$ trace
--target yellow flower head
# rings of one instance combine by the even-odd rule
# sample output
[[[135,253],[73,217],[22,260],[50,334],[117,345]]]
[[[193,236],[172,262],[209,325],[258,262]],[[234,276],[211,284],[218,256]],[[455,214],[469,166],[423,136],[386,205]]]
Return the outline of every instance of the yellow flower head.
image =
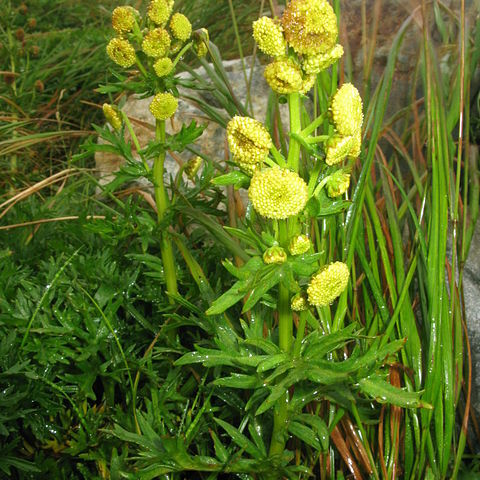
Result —
[[[341,58],[344,52],[343,48],[339,43],[330,50],[324,53],[319,53],[314,55],[306,56],[303,60],[302,66],[305,73],[310,74],[317,74],[331,66],[334,63]]]
[[[315,84],[316,79],[316,75],[312,74],[311,75],[307,75],[303,77],[303,81],[302,86],[300,90],[300,93],[306,95],[311,89]]]
[[[170,36],[166,30],[160,27],[152,30],[147,33],[144,38],[142,44],[142,49],[145,54],[151,57],[157,58],[164,57],[168,54],[171,42]]]
[[[326,154],[325,160],[327,165],[334,165],[342,161],[349,155],[352,150],[354,146],[355,139],[353,135],[347,136],[335,135],[331,137],[327,143]]]
[[[350,158],[355,159],[360,155],[361,151],[361,147],[362,139],[361,130],[358,130],[354,137],[352,148],[349,153],[348,156]]]
[[[194,49],[198,57],[204,57],[208,53],[209,35],[208,30],[204,28],[194,31]]]
[[[267,55],[274,57],[285,55],[286,47],[285,39],[283,38],[282,27],[269,17],[262,17],[254,22],[253,23],[253,36],[260,50]]]
[[[196,156],[192,158],[191,158],[186,165],[184,171],[188,178],[192,180],[193,180],[195,176],[199,170],[203,162],[203,160],[200,156]]]
[[[301,69],[291,60],[278,60],[266,66],[264,73],[265,79],[274,92],[281,94],[288,94],[301,91],[303,85],[303,81]]]
[[[272,145],[272,141],[269,133],[260,122],[249,117],[244,117],[236,116],[227,124],[227,138],[230,149],[235,161],[240,164],[252,166],[261,162],[266,158]]]
[[[135,49],[128,40],[120,38],[114,38],[107,44],[107,53],[110,58],[116,63],[124,68],[128,68],[135,64],[136,60]]]
[[[171,59],[167,57],[163,57],[165,58],[160,58],[156,60],[153,66],[156,74],[159,77],[164,77],[170,74],[173,68],[173,63]]]
[[[177,109],[178,105],[178,101],[172,94],[167,92],[168,93],[160,93],[156,94],[151,103],[149,108],[152,114],[156,119],[161,120],[165,120],[173,116]]]
[[[298,174],[287,169],[282,169],[275,167],[254,172],[248,192],[249,199],[252,203],[254,208],[261,216],[272,219],[284,219],[299,214],[304,208],[308,199],[308,186]]]
[[[180,13],[175,13],[172,17],[169,24],[173,37],[183,42],[189,39],[192,33],[192,26],[188,18],[184,15]]]
[[[282,21],[285,37],[289,45],[299,54],[313,55],[326,52],[334,47],[338,34],[337,19],[333,9],[326,0],[291,0],[286,9],[283,16]]]
[[[280,264],[284,263],[287,259],[287,255],[285,251],[282,247],[278,246],[274,246],[269,248],[265,251],[263,255],[263,259],[266,264]]]
[[[122,6],[114,9],[112,15],[112,24],[113,28],[116,32],[120,34],[124,34],[132,31],[135,23],[135,15],[139,13],[135,9],[129,6]]]
[[[342,170],[338,170],[338,171],[334,173],[328,178],[326,186],[328,196],[332,198],[338,197],[344,194],[348,189],[350,185],[350,174],[346,173]]]
[[[104,115],[107,121],[115,130],[119,130],[120,129],[122,125],[122,121],[120,116],[116,108],[109,104],[105,103],[104,103],[102,108],[103,110]]]
[[[148,16],[152,22],[159,26],[164,27],[167,23],[170,16],[172,12],[173,8],[174,0],[152,0],[148,8]]]
[[[349,278],[349,271],[347,265],[342,262],[335,262],[326,266],[315,275],[311,280],[307,290],[309,304],[319,307],[330,305],[345,289],[347,286]]]
[[[292,255],[301,255],[305,253],[309,250],[311,246],[311,242],[308,236],[302,234],[296,236],[292,238],[289,244],[289,250]]]
[[[363,107],[362,100],[358,91],[351,83],[346,83],[336,92],[332,100],[330,109],[336,130],[342,135],[355,135],[362,128],[363,120]]]
[[[297,293],[296,295],[292,297],[291,302],[291,310],[297,312],[304,311],[308,309],[308,304],[304,294],[302,293]]]

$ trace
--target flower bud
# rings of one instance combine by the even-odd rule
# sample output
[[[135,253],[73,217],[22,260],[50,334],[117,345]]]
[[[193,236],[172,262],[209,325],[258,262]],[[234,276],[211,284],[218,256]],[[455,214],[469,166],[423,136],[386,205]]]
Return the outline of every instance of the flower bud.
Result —
[[[194,49],[198,57],[204,57],[208,52],[209,36],[208,29],[202,28],[194,32]]]
[[[329,51],[325,53],[320,53],[313,55],[307,56],[303,59],[302,66],[305,73],[310,74],[317,74],[329,67],[339,59],[341,58],[344,52],[343,47],[339,44],[337,44]]]
[[[148,56],[156,58],[164,57],[168,54],[171,43],[171,38],[167,31],[163,28],[155,28],[147,33],[144,38],[142,44],[142,49],[144,53]]]
[[[27,24],[30,29],[34,29],[37,25],[37,20],[34,18],[29,18]]]
[[[338,170],[329,177],[326,184],[327,192],[328,196],[332,198],[338,197],[344,194],[348,189],[350,185],[350,174],[346,173],[342,170]]]
[[[34,88],[40,93],[42,93],[43,92],[45,88],[44,84],[41,80],[37,79],[34,84]]]
[[[340,134],[345,136],[354,135],[362,128],[363,120],[363,110],[362,100],[358,91],[351,83],[346,83],[339,89],[337,91],[332,100],[330,109],[333,121],[336,129]]]
[[[200,156],[196,156],[192,158],[191,158],[188,162],[184,169],[184,171],[187,176],[190,180],[193,180],[198,172],[203,162],[203,160]]]
[[[116,130],[120,130],[120,129],[122,125],[122,120],[119,114],[117,109],[111,105],[106,103],[104,103],[102,108],[103,110],[104,115],[108,123]]]
[[[167,92],[168,93],[158,93],[153,99],[149,107],[152,114],[156,119],[161,120],[165,120],[173,116],[176,111],[178,107],[178,101],[172,94]]]
[[[148,16],[152,22],[159,26],[164,27],[167,23],[170,16],[172,12],[173,8],[174,0],[152,0],[148,8]]]
[[[285,39],[283,38],[282,27],[269,17],[262,17],[254,22],[253,23],[253,36],[260,50],[267,55],[274,57],[279,57],[285,55],[286,47]]]
[[[317,273],[311,280],[307,290],[309,304],[319,307],[330,305],[345,289],[347,287],[349,278],[349,271],[347,265],[342,262],[335,262],[326,266]]]
[[[173,63],[171,59],[167,57],[163,57],[165,58],[160,58],[155,62],[153,66],[156,74],[159,78],[164,77],[170,74],[173,68]]]
[[[288,44],[299,54],[313,55],[326,52],[334,47],[338,34],[337,19],[333,9],[326,0],[291,0],[285,10],[282,20],[284,34]]]
[[[192,33],[192,26],[188,18],[184,15],[180,13],[175,13],[172,17],[169,24],[173,37],[183,42],[189,39]]]
[[[350,153],[354,145],[354,136],[347,136],[335,135],[328,140],[326,150],[326,156],[325,160],[327,165],[334,165],[344,160]]]
[[[260,122],[249,117],[244,117],[236,116],[227,124],[227,138],[230,149],[235,161],[240,164],[254,165],[263,161],[267,156],[272,145],[272,141],[269,133]]]
[[[256,171],[251,181],[248,193],[249,198],[254,208],[261,216],[272,219],[284,219],[299,214],[305,207],[308,197],[308,186],[298,174],[287,169],[281,169],[276,167],[265,169],[260,171]]]
[[[265,68],[264,75],[267,82],[274,92],[281,94],[288,94],[298,92],[302,89],[303,83],[302,73],[299,67],[292,60],[279,60],[270,64]]]
[[[274,246],[269,248],[265,251],[263,255],[263,259],[266,264],[280,264],[284,263],[287,259],[287,255],[285,251],[282,247],[278,246]]]
[[[18,28],[15,33],[15,35],[17,39],[19,42],[23,42],[23,41],[25,37],[25,32],[23,28]]]
[[[15,77],[16,77],[15,73],[11,72],[5,72],[3,75],[4,80],[7,85],[12,85],[15,81]]]
[[[22,3],[19,8],[19,12],[23,15],[26,15],[28,12],[28,8],[26,4],[24,3]]]
[[[304,311],[308,309],[308,304],[304,293],[297,293],[296,295],[292,297],[291,302],[291,310],[297,312]]]
[[[135,49],[128,40],[120,38],[113,38],[107,46],[107,53],[110,58],[117,64],[125,68],[128,68],[134,65],[136,61]]]
[[[309,251],[311,247],[311,242],[308,236],[302,234],[296,236],[292,238],[289,244],[289,250],[291,254],[295,256],[297,255],[301,255]]]
[[[32,56],[37,57],[39,55],[40,51],[40,47],[37,45],[33,45],[31,48],[31,50]]]
[[[119,34],[124,34],[132,31],[135,24],[135,15],[139,13],[135,9],[129,6],[122,6],[114,9],[112,15],[112,26],[115,31]]]

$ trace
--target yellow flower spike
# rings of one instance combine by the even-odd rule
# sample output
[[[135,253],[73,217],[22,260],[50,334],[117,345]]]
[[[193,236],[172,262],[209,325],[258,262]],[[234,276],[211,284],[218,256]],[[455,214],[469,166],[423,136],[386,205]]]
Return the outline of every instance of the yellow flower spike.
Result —
[[[303,69],[306,74],[317,74],[331,66],[334,63],[343,56],[344,51],[342,46],[339,44],[337,44],[329,51],[325,53],[320,53],[315,55],[307,56],[303,59],[302,66]]]
[[[269,17],[261,17],[261,18],[253,22],[253,36],[260,50],[266,54],[273,57],[277,57],[285,55],[286,47],[286,43],[282,31],[282,27]]]
[[[350,174],[346,173],[342,170],[338,170],[329,177],[326,184],[327,191],[327,195],[332,198],[338,197],[344,194],[348,189],[350,185]]]
[[[149,108],[151,113],[156,119],[161,120],[165,120],[173,116],[176,111],[178,107],[178,101],[172,94],[167,92],[168,93],[160,93],[156,94],[151,103]]]
[[[348,284],[349,278],[349,271],[347,265],[342,262],[335,262],[326,266],[315,275],[311,280],[307,290],[309,304],[320,307],[329,305],[344,291]]]
[[[194,49],[198,57],[204,57],[208,52],[209,37],[209,33],[207,29],[202,28],[194,32]]]
[[[363,107],[362,100],[358,91],[351,83],[346,83],[336,92],[332,100],[330,109],[334,125],[336,129],[341,135],[348,136],[357,134],[361,129],[363,122]]]
[[[164,29],[159,27],[152,30],[147,33],[144,38],[142,44],[142,49],[144,53],[148,56],[156,58],[164,57],[168,54],[170,47],[171,43],[171,39],[169,33]]]
[[[362,140],[361,130],[359,130],[354,136],[354,138],[352,148],[349,154],[348,155],[349,158],[355,159],[359,156],[361,152],[361,148]]]
[[[185,173],[190,180],[193,180],[195,176],[199,170],[203,162],[203,159],[199,156],[195,156],[189,160],[184,170]]]
[[[306,75],[308,76],[304,76],[302,86],[299,92],[304,95],[305,95],[312,89],[315,84],[316,79],[316,75]]]
[[[273,167],[258,171],[253,175],[248,192],[249,199],[252,203],[255,210],[262,216],[271,219],[285,219],[298,214],[304,209],[308,199],[308,186],[298,174],[287,169],[281,169],[277,167]]]
[[[337,19],[333,9],[326,0],[291,0],[285,10],[282,20],[284,34],[288,44],[299,54],[313,55],[327,52],[335,46],[338,34]]]
[[[105,103],[104,103],[102,107],[104,115],[107,121],[115,130],[119,130],[121,128],[122,124],[122,120],[116,108],[109,104]]]
[[[159,78],[164,77],[170,74],[173,68],[173,63],[171,59],[167,57],[163,57],[165,58],[160,58],[156,60],[153,66],[156,74]]]
[[[291,254],[295,256],[297,255],[301,255],[305,253],[310,249],[311,245],[311,241],[307,235],[302,234],[296,236],[292,238],[289,244],[289,250]]]
[[[284,263],[287,259],[287,254],[283,248],[279,246],[274,246],[269,248],[265,251],[263,255],[263,259],[264,263],[269,264],[280,264]]]
[[[264,73],[265,79],[274,92],[281,94],[288,94],[301,91],[303,85],[303,81],[301,69],[291,60],[278,60],[266,66]]]
[[[166,25],[172,13],[174,1],[172,0],[152,0],[149,5],[147,14],[151,21],[157,25],[163,27]]]
[[[125,68],[128,68],[134,65],[136,61],[135,49],[129,41],[125,39],[119,38],[113,38],[108,44],[106,49],[109,57],[117,64]]]
[[[188,18],[184,15],[180,13],[175,13],[172,17],[169,24],[173,37],[183,42],[184,42],[190,38],[192,33],[192,26]]]
[[[129,6],[122,6],[114,9],[112,15],[112,26],[115,31],[119,34],[124,34],[132,31],[135,23],[135,14],[138,13],[135,9]]]
[[[252,166],[261,162],[266,158],[272,145],[272,140],[269,133],[260,122],[249,117],[234,116],[227,126],[227,138],[231,153],[238,164],[243,165]]]
[[[326,164],[331,166],[336,164],[344,160],[350,153],[354,147],[355,139],[353,135],[347,136],[335,135],[327,141],[326,156],[325,160]]]
[[[291,310],[297,312],[304,311],[308,309],[308,304],[304,294],[302,293],[297,293],[296,295],[292,297],[291,302]]]

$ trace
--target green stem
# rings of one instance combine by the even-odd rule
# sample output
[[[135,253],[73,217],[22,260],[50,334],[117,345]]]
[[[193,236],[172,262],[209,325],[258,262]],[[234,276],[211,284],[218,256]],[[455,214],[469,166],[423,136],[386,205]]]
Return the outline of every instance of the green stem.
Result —
[[[301,99],[299,93],[291,93],[288,97],[290,120],[290,134],[301,134]],[[291,137],[290,140],[289,150],[287,162],[288,167],[298,173],[299,169],[300,151],[300,145],[299,141]]]
[[[157,207],[157,216],[159,225],[164,220],[165,213],[169,206],[169,200],[165,189],[164,180],[164,172],[165,152],[163,152],[154,160],[153,172],[155,199]],[[173,253],[172,243],[167,231],[161,231],[161,254],[164,268],[164,272],[166,281],[167,291],[170,295],[175,295],[178,293],[175,264]],[[156,140],[165,143],[165,121],[161,120],[156,120]],[[169,300],[173,305],[174,301],[171,296]]]
[[[300,356],[301,347],[304,336],[307,319],[308,311],[302,311],[298,314],[300,318],[298,327],[294,347],[294,358],[299,358]]]
[[[279,334],[279,346],[284,352],[289,352],[292,346],[293,324],[292,314],[290,306],[290,293],[288,287],[280,283],[277,310],[278,310]],[[288,419],[288,412],[289,394],[287,390],[279,400],[274,411],[274,422],[269,454],[270,457],[275,456],[281,456],[285,448],[286,440],[286,431]],[[278,226],[278,240],[280,245],[285,247],[288,242],[288,229],[286,220],[280,220]],[[270,478],[279,478],[275,476]]]

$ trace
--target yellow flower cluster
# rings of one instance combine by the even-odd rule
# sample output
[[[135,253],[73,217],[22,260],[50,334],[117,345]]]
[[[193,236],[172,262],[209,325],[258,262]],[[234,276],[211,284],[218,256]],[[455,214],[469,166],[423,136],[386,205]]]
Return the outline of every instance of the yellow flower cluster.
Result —
[[[286,47],[286,43],[282,31],[282,27],[269,17],[262,17],[254,22],[253,23],[253,36],[260,50],[267,55],[274,57],[279,57],[285,55]]]
[[[209,34],[207,29],[202,28],[194,32],[194,49],[198,57],[204,57],[208,52]]]
[[[349,271],[347,265],[342,262],[335,262],[326,266],[315,275],[310,282],[307,291],[309,304],[320,307],[329,305],[344,291],[348,284],[349,278]]]
[[[183,42],[189,39],[192,33],[192,26],[190,22],[186,16],[180,13],[175,13],[171,18],[169,26],[173,36],[177,39]]]
[[[291,310],[297,312],[304,311],[308,309],[308,304],[304,294],[302,293],[297,293],[296,295],[292,297],[291,302]]]
[[[127,40],[122,38],[114,38],[107,44],[107,53],[110,58],[117,64],[125,68],[129,68],[135,64],[136,60],[135,50],[131,43]]]
[[[292,238],[289,244],[289,250],[292,255],[301,255],[309,251],[311,247],[311,242],[308,236],[302,234],[296,236]]]
[[[331,116],[337,133],[330,140],[327,145],[326,156],[326,164],[331,165],[338,163],[347,157],[352,158],[356,158],[360,155],[361,147],[361,133],[363,122],[363,107],[362,100],[358,91],[352,84],[346,83],[337,91],[332,100],[330,110]]]
[[[272,140],[269,133],[260,122],[249,117],[234,116],[227,126],[227,138],[229,146],[235,162],[248,171],[253,172],[255,166],[263,161],[267,156],[272,145]]]
[[[119,130],[120,129],[122,125],[122,121],[120,116],[118,112],[112,105],[105,103],[102,108],[103,110],[104,115],[107,121],[115,130]]]
[[[280,264],[284,263],[287,259],[287,254],[283,248],[279,246],[273,246],[268,249],[264,252],[263,257],[264,263],[269,264]]]
[[[273,90],[278,93],[287,94],[298,92],[305,94],[313,87],[316,75],[330,66],[343,55],[343,47],[336,43],[338,35],[337,19],[333,9],[327,0],[291,0],[286,8],[280,24],[268,17],[262,17],[253,23],[253,36],[260,50],[275,59],[274,63],[268,66],[265,72],[265,77]],[[292,47],[294,51],[298,54],[297,58],[282,59],[288,46]]]
[[[156,58],[165,57],[168,53],[171,43],[171,39],[169,34],[163,27],[159,27],[149,31],[145,36],[142,43],[142,49],[144,53],[148,56]]]
[[[164,27],[167,23],[171,15],[173,9],[174,1],[172,0],[152,0],[148,8],[148,16],[152,22],[159,26]]]
[[[177,109],[178,105],[178,101],[172,94],[167,92],[168,93],[160,93],[156,94],[151,103],[149,108],[151,113],[156,119],[161,120],[165,120],[173,116]]]
[[[173,69],[173,63],[171,59],[167,57],[163,57],[156,60],[153,66],[155,71],[156,75],[161,78],[166,76],[170,74]]]
[[[346,173],[342,170],[338,170],[329,177],[326,184],[327,192],[328,196],[332,198],[338,197],[344,194],[348,189],[350,185],[350,174]]]
[[[281,94],[287,94],[297,92],[302,88],[303,82],[301,69],[292,61],[287,59],[288,60],[278,60],[268,65],[265,69],[264,74],[265,78],[274,92]]]
[[[282,23],[286,39],[288,43],[297,53],[302,54],[313,55],[327,52],[334,47],[338,34],[337,19],[333,9],[326,0],[291,0],[286,9],[283,16]]]
[[[112,15],[112,26],[115,31],[120,34],[124,34],[132,31],[135,23],[135,15],[138,15],[138,12],[133,8],[129,6],[122,6],[114,9]]]
[[[308,199],[308,186],[298,174],[287,169],[281,169],[276,167],[265,169],[260,171],[256,171],[251,181],[248,193],[249,198],[255,210],[262,216],[271,219],[285,219],[298,214],[304,209]]]

